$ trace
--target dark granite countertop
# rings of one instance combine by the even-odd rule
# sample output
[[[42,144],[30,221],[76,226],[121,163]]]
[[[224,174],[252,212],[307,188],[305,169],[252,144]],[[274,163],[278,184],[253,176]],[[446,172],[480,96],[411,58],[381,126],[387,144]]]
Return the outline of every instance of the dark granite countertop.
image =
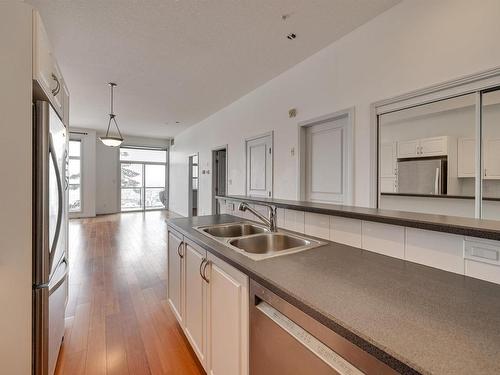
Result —
[[[443,374],[500,374],[500,285],[494,284],[381,255],[341,244],[330,242],[326,245],[298,253],[255,261],[192,229],[196,226],[243,220],[230,215],[174,219],[169,220],[169,227],[180,232],[194,242],[245,273],[250,277],[344,337],[402,373]]]
[[[500,221],[468,218],[453,216],[417,213],[411,212],[350,206],[329,204],[290,200],[241,196],[220,196],[219,199],[253,202],[257,204],[270,204],[277,207],[301,211],[318,213],[390,224],[455,234],[482,238],[496,240],[500,240]]]

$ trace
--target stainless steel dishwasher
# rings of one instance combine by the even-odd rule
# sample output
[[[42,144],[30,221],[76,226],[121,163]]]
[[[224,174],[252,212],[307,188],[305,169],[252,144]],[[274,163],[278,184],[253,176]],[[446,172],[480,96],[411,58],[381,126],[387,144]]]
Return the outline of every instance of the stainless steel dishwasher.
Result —
[[[327,375],[396,374],[397,372],[344,338],[323,325],[259,284],[251,280],[250,290],[250,375],[275,375],[279,374],[294,375]]]

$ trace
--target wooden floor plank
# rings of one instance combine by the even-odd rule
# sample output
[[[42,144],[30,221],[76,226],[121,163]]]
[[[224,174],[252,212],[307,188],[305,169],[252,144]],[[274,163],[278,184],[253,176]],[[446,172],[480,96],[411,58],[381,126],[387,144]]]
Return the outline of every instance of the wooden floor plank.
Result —
[[[142,213],[129,213],[101,216],[93,218],[70,220],[70,276],[69,281],[70,289],[67,310],[65,337],[59,357],[56,371],[57,375],[87,374],[92,375],[164,375],[197,375],[205,373],[189,345],[168,306],[166,293],[167,271],[166,260],[167,236],[165,219],[172,215],[167,210]]]

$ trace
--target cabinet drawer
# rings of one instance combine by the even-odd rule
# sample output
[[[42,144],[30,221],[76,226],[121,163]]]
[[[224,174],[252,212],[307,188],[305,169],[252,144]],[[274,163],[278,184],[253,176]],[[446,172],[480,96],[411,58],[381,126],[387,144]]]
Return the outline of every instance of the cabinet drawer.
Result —
[[[494,264],[495,265],[500,266],[500,243],[495,241],[491,241],[475,239],[471,239],[467,238],[464,244],[464,258],[484,263]]]

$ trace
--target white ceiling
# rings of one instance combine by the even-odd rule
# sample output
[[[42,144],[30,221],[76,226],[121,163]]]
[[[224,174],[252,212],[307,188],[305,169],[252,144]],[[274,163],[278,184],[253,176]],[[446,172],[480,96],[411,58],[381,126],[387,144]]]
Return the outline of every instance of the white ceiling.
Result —
[[[122,0],[27,0],[40,11],[71,95],[70,125],[105,130],[109,108],[109,89],[106,83],[112,81],[119,83],[115,93],[115,111],[123,134],[157,137],[170,137],[205,118],[343,36],[400,1],[396,0],[153,0],[142,1]],[[295,41],[288,40],[285,35],[291,32],[297,33]],[[285,22],[281,18],[282,14],[292,14]]]

